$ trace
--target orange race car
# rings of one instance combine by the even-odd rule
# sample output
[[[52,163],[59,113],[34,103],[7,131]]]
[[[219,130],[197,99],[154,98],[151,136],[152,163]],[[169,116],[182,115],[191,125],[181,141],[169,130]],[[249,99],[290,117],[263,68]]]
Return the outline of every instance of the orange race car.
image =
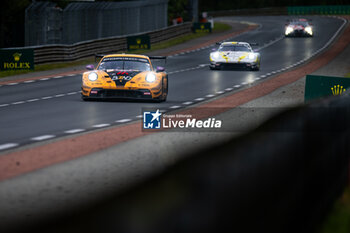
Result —
[[[158,67],[154,69],[151,62],[151,59],[166,59],[166,57],[158,56],[154,57],[150,57],[142,55],[128,54],[112,54],[110,55],[103,56],[95,70],[93,65],[85,66],[89,71],[84,73],[82,77],[82,100],[95,99],[139,99],[154,100],[158,102],[166,101],[168,93],[168,76],[163,67]]]

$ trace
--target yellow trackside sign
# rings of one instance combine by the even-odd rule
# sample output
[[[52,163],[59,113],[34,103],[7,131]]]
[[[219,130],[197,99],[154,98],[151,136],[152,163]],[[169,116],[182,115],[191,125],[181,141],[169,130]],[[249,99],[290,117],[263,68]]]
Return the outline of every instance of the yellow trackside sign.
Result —
[[[127,37],[127,48],[130,52],[130,50],[147,49],[151,49],[150,36],[148,35],[142,35],[138,36],[131,36]]]
[[[34,53],[33,49],[0,49],[0,70],[17,70],[34,69]]]
[[[195,33],[204,32],[212,32],[211,23],[207,22],[209,23],[200,23],[197,22],[193,23],[193,30]]]

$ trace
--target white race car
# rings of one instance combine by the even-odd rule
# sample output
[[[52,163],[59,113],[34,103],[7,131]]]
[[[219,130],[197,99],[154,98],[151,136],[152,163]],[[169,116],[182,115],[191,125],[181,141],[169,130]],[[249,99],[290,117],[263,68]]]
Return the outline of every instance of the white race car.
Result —
[[[254,52],[249,43],[243,42],[224,42],[219,45],[221,46],[215,51],[210,53],[210,66],[209,64],[210,69],[220,69],[223,67],[242,68],[246,68],[252,70],[260,70],[260,53]]]

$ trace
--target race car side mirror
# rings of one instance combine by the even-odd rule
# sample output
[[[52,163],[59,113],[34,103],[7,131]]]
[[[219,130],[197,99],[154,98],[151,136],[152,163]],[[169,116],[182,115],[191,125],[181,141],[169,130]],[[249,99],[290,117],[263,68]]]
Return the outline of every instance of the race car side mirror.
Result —
[[[160,66],[159,65],[156,69],[156,72],[164,72],[165,70],[165,68]]]
[[[94,65],[90,65],[92,64],[86,66],[87,71],[88,70],[94,70]]]

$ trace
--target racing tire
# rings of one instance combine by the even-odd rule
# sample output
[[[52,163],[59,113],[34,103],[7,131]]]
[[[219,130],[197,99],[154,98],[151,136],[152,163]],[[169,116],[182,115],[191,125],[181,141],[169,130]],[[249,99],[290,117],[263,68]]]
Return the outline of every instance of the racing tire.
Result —
[[[166,101],[168,93],[168,83],[167,81],[166,88],[164,88],[163,82],[162,85],[162,95],[157,98],[159,99],[155,99],[155,102],[159,103],[164,102]],[[166,94],[166,95],[164,94],[165,92]]]
[[[89,101],[89,98],[82,95],[81,94],[81,99],[84,101]]]
[[[218,67],[213,67],[209,66],[210,70],[220,70],[222,68]]]
[[[259,63],[255,68],[251,68],[251,71],[259,71],[260,69],[260,61]]]
[[[260,69],[260,65],[252,69],[252,71],[259,71]]]

